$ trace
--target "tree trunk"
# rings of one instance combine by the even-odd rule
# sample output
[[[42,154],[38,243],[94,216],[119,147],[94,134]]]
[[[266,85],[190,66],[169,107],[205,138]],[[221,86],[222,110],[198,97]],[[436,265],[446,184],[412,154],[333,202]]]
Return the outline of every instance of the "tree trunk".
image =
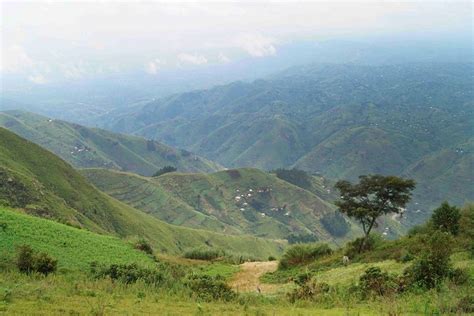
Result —
[[[365,244],[368,239],[370,232],[373,227],[375,223],[376,217],[373,217],[370,223],[368,229],[367,227],[367,231],[365,231],[365,225],[363,225],[364,229],[365,235],[362,241],[359,246],[358,251],[358,253],[361,253]]]

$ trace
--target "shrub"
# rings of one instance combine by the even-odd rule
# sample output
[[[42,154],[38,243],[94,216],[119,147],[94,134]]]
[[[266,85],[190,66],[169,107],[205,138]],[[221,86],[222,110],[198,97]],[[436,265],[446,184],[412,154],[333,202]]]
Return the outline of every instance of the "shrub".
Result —
[[[330,291],[330,286],[325,282],[319,283],[312,279],[306,274],[302,274],[294,281],[299,285],[292,292],[288,293],[289,300],[293,303],[298,300],[312,300],[316,299],[319,295],[327,293]]]
[[[397,290],[397,285],[394,277],[390,276],[387,272],[382,272],[380,268],[376,267],[369,267],[365,272],[360,278],[359,285],[361,292],[364,297],[379,296],[385,296],[393,293]]]
[[[418,286],[429,289],[435,287],[446,277],[447,277],[451,269],[450,263],[451,247],[452,242],[449,234],[438,231],[436,231],[429,238],[426,246],[418,259],[414,262],[412,266],[407,268],[404,272],[405,276],[408,280],[409,284]]]
[[[472,295],[468,295],[463,297],[458,301],[457,306],[458,312],[465,313],[474,313],[474,296]]]
[[[279,265],[279,269],[284,269],[288,268],[292,266],[302,265],[310,262],[318,258],[332,253],[332,251],[327,244],[297,244],[287,248],[280,261]]]
[[[57,260],[52,258],[46,253],[35,253],[31,247],[27,245],[24,245],[19,248],[17,259],[17,267],[20,272],[27,273],[37,272],[42,274],[47,275],[56,271],[57,267]]]
[[[178,169],[172,166],[165,166],[157,171],[151,176],[156,177],[157,177],[167,173],[174,172],[178,171],[176,170]]]
[[[144,252],[151,255],[153,254],[153,250],[150,244],[144,239],[140,239],[135,243],[134,248],[136,249]]]
[[[359,250],[361,245],[361,243],[363,243],[363,247],[361,249],[361,253],[370,251],[375,249],[375,248],[379,243],[380,245],[381,240],[380,236],[371,234],[368,237],[365,241],[363,237],[358,238],[351,242],[347,243],[345,253],[349,258],[353,258],[357,256],[359,254]]]
[[[277,259],[273,256],[269,256],[268,259],[268,261],[276,261]]]
[[[219,257],[224,255],[223,251],[217,250],[218,249],[200,248],[194,248],[196,249],[191,249],[185,252],[184,255],[185,258],[199,260],[213,260],[219,258]]]
[[[18,252],[16,265],[20,272],[26,273],[30,273],[34,271],[34,253],[33,249],[29,246],[28,245],[24,245],[19,247]]]
[[[235,292],[227,285],[223,277],[219,276],[199,275],[191,275],[185,282],[186,286],[200,299],[207,301],[218,300],[229,301],[233,299],[237,296]]]
[[[448,232],[454,235],[457,235],[459,231],[459,225],[460,227],[459,221],[461,217],[460,210],[455,206],[450,206],[448,202],[443,202],[441,206],[434,210],[431,220],[433,225],[435,229],[438,229],[442,231]]]
[[[109,277],[112,281],[117,281],[128,284],[135,283],[140,280],[147,284],[158,286],[166,280],[164,273],[156,269],[147,268],[141,267],[134,263],[132,264],[112,264],[108,266],[99,266],[95,263],[91,263],[91,272],[94,277],[99,278],[104,278]]]
[[[56,271],[57,267],[57,260],[52,258],[48,254],[44,253],[40,253],[35,256],[34,271],[42,274],[47,275]]]
[[[453,268],[455,269],[451,269],[448,273],[448,277],[454,284],[458,285],[462,285],[467,284],[470,278],[468,271],[464,269],[458,268]]]

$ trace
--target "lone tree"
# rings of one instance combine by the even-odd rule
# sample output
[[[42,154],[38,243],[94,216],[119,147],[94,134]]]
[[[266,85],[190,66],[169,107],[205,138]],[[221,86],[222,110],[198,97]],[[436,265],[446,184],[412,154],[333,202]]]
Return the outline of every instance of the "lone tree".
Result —
[[[340,200],[335,202],[341,212],[357,220],[361,223],[365,235],[359,246],[359,253],[361,252],[365,244],[372,229],[376,223],[377,218],[383,215],[391,213],[400,213],[411,198],[411,192],[415,187],[415,181],[410,179],[405,179],[394,176],[370,175],[359,176],[359,183],[355,184],[342,180],[336,183],[335,188],[339,190],[340,194]]]

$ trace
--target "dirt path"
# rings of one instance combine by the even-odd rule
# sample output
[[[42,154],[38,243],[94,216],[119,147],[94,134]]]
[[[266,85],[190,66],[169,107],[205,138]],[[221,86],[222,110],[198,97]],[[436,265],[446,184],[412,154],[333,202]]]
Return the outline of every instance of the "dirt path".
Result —
[[[240,271],[234,276],[230,282],[230,286],[238,292],[254,292],[267,293],[272,293],[277,291],[278,285],[272,284],[262,284],[259,279],[262,275],[268,272],[272,272],[276,270],[278,265],[278,261],[270,261],[266,262],[247,262],[240,265]]]

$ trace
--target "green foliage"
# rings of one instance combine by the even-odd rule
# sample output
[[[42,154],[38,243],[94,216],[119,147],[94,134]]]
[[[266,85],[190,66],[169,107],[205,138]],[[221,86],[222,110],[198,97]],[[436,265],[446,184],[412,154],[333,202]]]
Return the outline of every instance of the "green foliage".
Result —
[[[315,300],[319,296],[323,295],[327,293],[331,290],[330,286],[324,282],[317,282],[313,279],[309,278],[304,278],[298,280],[297,284],[298,286],[290,292],[288,294],[289,301],[293,303],[299,300]]]
[[[344,217],[340,214],[336,212],[332,214],[330,213],[325,215],[321,220],[321,222],[326,230],[334,236],[341,237],[345,235],[349,232],[349,225]]]
[[[229,287],[223,278],[219,276],[199,275],[190,275],[185,281],[185,285],[192,291],[197,298],[206,301],[220,300],[223,301],[229,301],[236,298],[237,294]]]
[[[153,249],[149,242],[146,240],[142,238],[141,238],[134,244],[134,248],[141,251],[145,252],[147,254],[152,255],[153,253]]]
[[[426,246],[423,251],[410,267],[406,269],[404,273],[410,284],[430,289],[437,286],[449,275],[451,268],[450,256],[452,252],[452,239],[448,233],[437,231],[435,231],[429,238]]]
[[[359,279],[359,286],[361,290],[363,297],[380,296],[384,296],[394,294],[397,289],[397,285],[396,281],[394,277],[389,275],[387,272],[383,272],[380,268],[376,267],[369,267]]]
[[[460,210],[455,206],[450,206],[448,202],[443,202],[441,206],[434,210],[431,219],[433,227],[442,231],[448,232],[454,235],[457,235],[459,231],[459,221],[461,217]]]
[[[307,233],[295,234],[297,233],[293,233],[289,235],[285,238],[287,239],[289,244],[306,243],[312,243],[318,241],[318,239],[316,235]]]
[[[273,171],[276,175],[279,178],[304,189],[310,189],[312,185],[311,183],[311,179],[310,177],[305,171],[293,168],[294,169],[286,169],[280,168]]]
[[[378,218],[383,215],[394,213],[399,213],[409,201],[411,197],[411,192],[415,186],[414,180],[400,178],[395,176],[370,175],[368,176],[359,176],[359,184],[353,184],[344,180],[338,181],[335,186],[339,191],[341,196],[339,200],[335,202],[341,212],[359,221],[365,234],[365,239],[367,239]],[[361,252],[365,241],[364,239],[360,245],[359,253]]]
[[[172,172],[176,172],[177,170],[177,168],[172,166],[165,166],[157,171],[151,176],[155,177],[159,177],[161,175]]]
[[[47,254],[42,252],[36,253],[29,245],[23,245],[19,247],[17,256],[16,265],[19,271],[27,274],[35,272],[47,275],[56,271],[57,267],[57,260],[52,258]]]
[[[297,244],[291,246],[286,249],[279,263],[279,269],[287,269],[293,266],[301,265],[306,264],[316,259],[321,257],[332,253],[332,251],[327,244]]]
[[[108,266],[102,266],[95,263],[91,263],[90,268],[91,274],[96,278],[105,278],[107,277],[113,280],[128,284],[134,283],[141,281],[149,285],[158,286],[165,282],[165,274],[161,271],[155,268],[147,268],[138,266],[136,263],[128,264],[112,264]]]
[[[183,255],[185,258],[199,260],[213,260],[218,258],[224,255],[224,252],[220,250],[216,249],[204,248],[195,248],[187,251]]]
[[[276,261],[277,260],[276,257],[273,256],[269,256],[267,260],[270,261]]]

